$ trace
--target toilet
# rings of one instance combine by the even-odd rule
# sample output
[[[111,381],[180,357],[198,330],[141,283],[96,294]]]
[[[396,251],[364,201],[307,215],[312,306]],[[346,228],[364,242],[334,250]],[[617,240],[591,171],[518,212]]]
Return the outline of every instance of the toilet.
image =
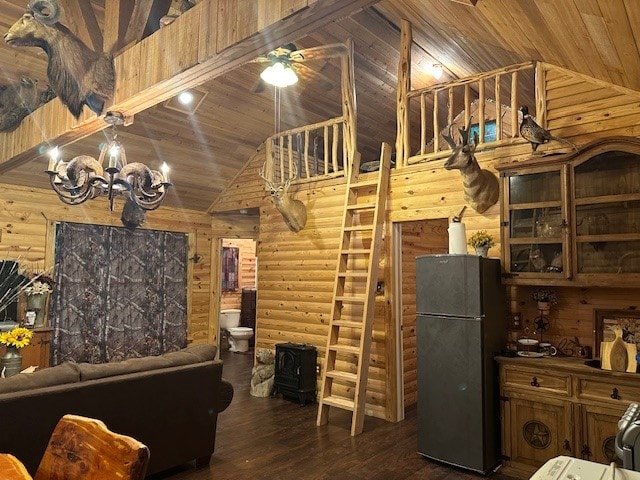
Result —
[[[239,326],[241,309],[228,309],[220,311],[220,328],[229,331],[229,342],[230,346],[229,351],[234,352],[247,352],[249,349],[249,340],[253,337],[254,333],[252,328],[244,327]]]

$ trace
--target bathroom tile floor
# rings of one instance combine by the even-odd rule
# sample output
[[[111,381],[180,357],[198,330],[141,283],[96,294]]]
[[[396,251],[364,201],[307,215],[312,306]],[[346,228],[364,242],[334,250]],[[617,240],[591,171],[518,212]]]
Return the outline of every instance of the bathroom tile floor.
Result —
[[[222,376],[232,382],[235,391],[232,403],[219,417],[215,452],[208,467],[197,469],[191,464],[149,478],[155,480],[240,480],[248,479],[283,480],[329,479],[344,480],[388,480],[417,479],[440,480],[475,480],[483,477],[429,461],[416,453],[417,434],[415,408],[408,411],[404,422],[390,423],[367,416],[363,434],[356,437],[350,437],[350,415],[343,411],[331,412],[329,426],[316,427],[317,404],[311,404],[301,407],[297,402],[281,398],[257,398],[250,396],[249,391],[253,356],[225,351],[220,355],[225,364]],[[496,472],[488,477],[492,480],[513,480],[505,475]]]

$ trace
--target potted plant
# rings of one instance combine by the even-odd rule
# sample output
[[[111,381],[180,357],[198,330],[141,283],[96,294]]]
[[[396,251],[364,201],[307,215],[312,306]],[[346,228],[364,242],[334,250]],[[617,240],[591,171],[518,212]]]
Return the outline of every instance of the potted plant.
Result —
[[[46,303],[48,294],[53,292],[53,287],[54,281],[50,276],[43,274],[39,274],[34,277],[32,282],[23,290],[27,296],[27,308],[36,313],[35,322],[35,327],[39,327],[44,326],[44,316]]]
[[[9,331],[0,333],[0,344],[6,345],[6,353],[0,360],[0,365],[2,366],[3,376],[8,377],[14,375],[20,372],[22,368],[22,355],[18,350],[29,345],[33,335],[32,331],[24,327],[16,327]]]
[[[538,309],[543,313],[548,313],[550,309],[551,305],[556,305],[558,302],[557,295],[556,291],[547,287],[541,287],[534,291],[532,296],[535,301],[537,301]]]
[[[472,234],[468,241],[468,245],[473,246],[478,256],[486,257],[489,248],[495,245],[493,237],[484,230],[479,230]]]

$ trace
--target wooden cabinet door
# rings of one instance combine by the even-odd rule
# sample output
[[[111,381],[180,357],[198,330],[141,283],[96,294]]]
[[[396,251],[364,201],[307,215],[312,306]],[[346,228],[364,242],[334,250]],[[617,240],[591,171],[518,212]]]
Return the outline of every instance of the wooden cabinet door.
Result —
[[[510,446],[510,462],[537,467],[541,466],[548,460],[560,455],[574,456],[572,417],[572,407],[570,402],[566,401],[544,398],[533,400],[510,397],[508,403],[510,422],[511,441]]]
[[[51,335],[52,331],[49,327],[48,329],[34,330],[30,345],[21,349],[21,353],[23,357],[22,364],[22,369],[32,366],[37,366],[40,368],[45,368],[49,366],[50,362],[49,358]]]
[[[617,457],[615,451],[615,438],[618,431],[617,423],[625,411],[625,409],[614,407],[606,407],[586,405],[580,405],[582,433],[579,452],[576,456],[587,460],[605,464],[609,464],[614,461],[621,467],[622,463]]]

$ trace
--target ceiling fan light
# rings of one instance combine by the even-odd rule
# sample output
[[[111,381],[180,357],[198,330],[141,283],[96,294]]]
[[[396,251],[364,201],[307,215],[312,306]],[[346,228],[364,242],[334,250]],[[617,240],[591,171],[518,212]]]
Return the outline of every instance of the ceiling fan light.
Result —
[[[281,62],[275,62],[274,64],[266,68],[260,75],[263,80],[267,83],[279,87],[285,87],[293,85],[298,81],[298,77],[290,65],[287,65]]]

